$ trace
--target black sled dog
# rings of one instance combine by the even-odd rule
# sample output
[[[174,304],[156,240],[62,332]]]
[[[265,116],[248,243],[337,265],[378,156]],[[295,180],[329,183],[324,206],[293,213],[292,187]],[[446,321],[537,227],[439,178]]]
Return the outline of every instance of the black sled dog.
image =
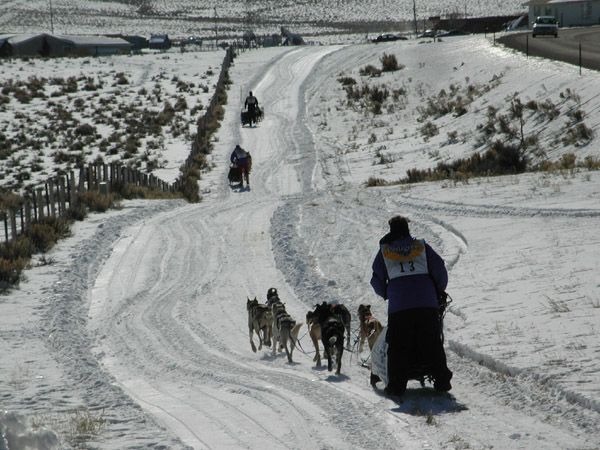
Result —
[[[331,307],[327,302],[315,306],[314,314],[317,318],[321,334],[321,339],[324,349],[324,355],[327,359],[328,363],[328,371],[333,371],[333,360],[335,357],[336,365],[336,375],[339,375],[341,371],[342,359],[344,348],[344,334],[345,328],[343,323],[338,314],[334,313]]]

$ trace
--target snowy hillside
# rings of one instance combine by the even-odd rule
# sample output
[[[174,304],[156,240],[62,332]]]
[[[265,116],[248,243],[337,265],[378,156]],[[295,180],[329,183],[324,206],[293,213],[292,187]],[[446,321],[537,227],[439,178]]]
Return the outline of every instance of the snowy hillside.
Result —
[[[215,32],[227,35],[239,35],[241,30],[252,29],[262,34],[278,33],[280,26],[288,26],[304,34],[314,34],[324,31],[328,32],[377,31],[383,27],[388,28],[396,23],[413,20],[413,2],[409,0],[396,1],[388,0],[359,1],[355,0],[261,1],[228,1],[224,2],[181,0],[168,2],[148,0],[138,1],[107,1],[85,2],[77,0],[56,0],[52,2],[52,24],[49,1],[34,0],[26,2],[13,0],[3,2],[0,17],[0,32],[33,32],[48,31],[53,27],[56,33],[74,34],[79,33],[134,33],[146,35],[153,33],[168,33],[173,37],[192,35],[213,36]],[[417,20],[422,21],[432,16],[456,14],[474,17],[517,14],[526,11],[522,1],[514,0],[505,1],[495,0],[467,1],[449,0],[442,3],[428,0],[416,2]]]
[[[495,139],[505,135],[499,125],[517,97],[530,106],[523,117],[526,136],[539,136],[532,157],[551,163],[572,152],[578,161],[598,158],[596,137],[599,125],[598,74],[562,64],[529,58],[495,46],[481,35],[433,42],[414,40],[377,45],[275,48],[244,53],[234,61],[225,116],[211,156],[214,168],[201,179],[202,203],[131,201],[119,209],[75,225],[73,235],[50,252],[51,264],[35,264],[18,290],[0,298],[0,395],[2,410],[0,429],[36,448],[313,449],[598,449],[600,444],[600,360],[598,274],[600,172],[573,167],[504,177],[469,177],[435,182],[365,186],[370,177],[396,182],[412,167],[422,168],[471,155],[481,142],[482,123]],[[368,353],[345,352],[341,376],[314,366],[312,345],[303,325],[291,365],[283,354],[265,348],[253,353],[248,338],[246,299],[264,300],[268,287],[276,287],[293,317],[303,323],[307,311],[322,301],[343,302],[353,314],[353,343],[356,336],[356,312],[360,303],[370,303],[377,318],[386,323],[386,303],[374,295],[369,284],[372,259],[391,215],[407,214],[414,234],[427,240],[444,258],[450,274],[449,292],[454,301],[446,317],[446,346],[453,377],[451,395],[441,396],[411,380],[403,402],[394,402],[369,386]],[[229,186],[226,180],[230,152],[237,143],[251,151],[254,160],[249,191]],[[370,102],[349,101],[342,79],[353,78],[358,86],[387,88],[390,94],[374,113]],[[255,91],[266,115],[256,128],[240,127],[239,112],[246,91]],[[432,100],[456,97],[468,98],[459,114],[422,110]],[[403,68],[374,77],[360,73],[368,64],[380,67],[383,54],[394,54]],[[562,141],[573,125],[573,110],[591,132],[589,141]],[[438,129],[437,135],[422,131],[428,121]],[[533,108],[532,100],[548,106]]]

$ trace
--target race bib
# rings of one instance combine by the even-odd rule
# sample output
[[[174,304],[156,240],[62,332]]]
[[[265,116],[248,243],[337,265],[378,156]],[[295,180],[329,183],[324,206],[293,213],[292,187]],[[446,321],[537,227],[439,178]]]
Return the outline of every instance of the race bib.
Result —
[[[425,242],[422,240],[414,240],[406,245],[394,244],[382,244],[381,249],[388,274],[389,279],[392,279],[405,276],[409,276],[429,273],[426,254]]]

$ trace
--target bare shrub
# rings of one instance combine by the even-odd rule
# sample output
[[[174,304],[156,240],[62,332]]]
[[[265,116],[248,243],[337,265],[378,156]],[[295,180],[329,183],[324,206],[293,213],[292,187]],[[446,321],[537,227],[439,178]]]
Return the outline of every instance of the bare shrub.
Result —
[[[369,64],[369,65],[359,69],[359,73],[361,76],[378,77],[381,75],[382,71],[374,66]]]
[[[129,84],[129,81],[126,76],[125,73],[121,72],[119,72],[115,74],[115,77],[116,85],[125,85]]]
[[[576,92],[570,89],[571,88],[566,88],[565,91],[561,92],[559,95],[560,98],[565,100],[571,100],[578,104],[582,101],[579,95],[575,93]]]
[[[572,145],[579,146],[584,145],[588,143],[592,140],[593,136],[593,130],[585,125],[584,123],[579,123],[574,126],[569,126],[567,123],[566,129],[561,140],[564,145]]]
[[[357,82],[356,81],[354,78],[346,76],[336,79],[341,85],[345,87],[348,86],[356,85]]]
[[[74,133],[77,136],[92,136],[96,134],[96,127],[86,123],[80,125],[75,128]]]
[[[115,206],[116,200],[114,194],[110,194],[106,195],[96,191],[88,191],[79,194],[78,198],[78,202],[85,207],[91,211],[96,212],[104,212],[111,208]]]
[[[566,153],[561,156],[559,160],[559,165],[561,169],[571,170],[575,168],[576,166],[576,160],[577,158],[575,154],[570,152],[571,153]]]
[[[542,116],[548,120],[552,120],[556,118],[560,115],[560,111],[556,105],[549,99],[546,99],[545,101],[538,104],[538,110]]]
[[[371,176],[367,181],[366,183],[365,183],[367,187],[384,186],[388,184],[384,179]]]
[[[399,65],[397,61],[396,56],[392,54],[386,54],[384,53],[382,57],[381,56],[380,61],[382,65],[382,71],[385,72],[396,71],[400,69],[404,68],[404,66]]]
[[[433,137],[439,134],[439,130],[438,126],[434,123],[430,121],[428,121],[419,129],[421,134],[425,139],[426,141],[432,137]]]
[[[25,236],[29,238],[37,251],[45,252],[52,248],[59,239],[68,236],[70,233],[70,225],[68,220],[60,218],[47,217],[33,224],[24,232]]]
[[[7,290],[10,286],[14,286],[19,283],[21,274],[27,264],[28,260],[23,258],[15,259],[6,259],[0,256],[0,291]]]

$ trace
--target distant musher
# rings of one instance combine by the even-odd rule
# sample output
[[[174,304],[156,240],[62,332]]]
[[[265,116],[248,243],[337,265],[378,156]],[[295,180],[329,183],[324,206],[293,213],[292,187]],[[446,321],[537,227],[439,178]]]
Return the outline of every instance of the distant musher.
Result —
[[[252,161],[250,153],[245,150],[238,144],[235,148],[231,155],[230,159],[231,163],[241,171],[241,181],[242,187],[244,179],[246,181],[246,185],[249,186],[249,173],[251,169]]]
[[[257,115],[259,107],[257,98],[253,94],[251,90],[245,101],[245,107],[249,114],[249,121],[251,125],[257,121]]]

